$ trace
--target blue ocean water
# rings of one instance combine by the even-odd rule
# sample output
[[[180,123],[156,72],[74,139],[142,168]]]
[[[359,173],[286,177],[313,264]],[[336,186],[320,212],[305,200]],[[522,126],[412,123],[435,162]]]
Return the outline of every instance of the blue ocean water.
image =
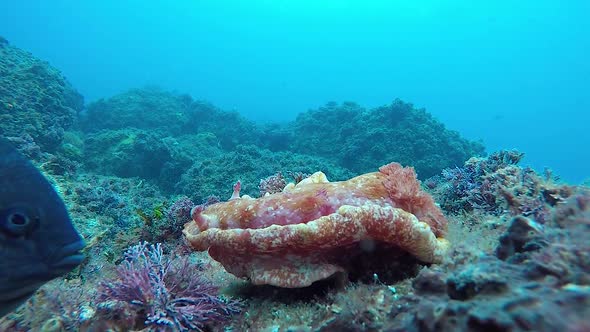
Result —
[[[130,88],[151,84],[193,95],[227,109],[234,109],[252,119],[263,121],[281,121],[293,119],[298,113],[331,101],[355,101],[367,107],[382,105],[399,98],[425,108],[452,129],[471,139],[482,139],[489,151],[505,148],[516,148],[526,153],[525,163],[539,169],[550,167],[564,180],[578,182],[589,177],[590,107],[590,23],[587,19],[590,2],[581,0],[561,1],[538,0],[510,1],[355,1],[351,0],[297,1],[146,1],[42,1],[0,1],[0,33],[12,43],[59,68],[88,101],[109,97]]]

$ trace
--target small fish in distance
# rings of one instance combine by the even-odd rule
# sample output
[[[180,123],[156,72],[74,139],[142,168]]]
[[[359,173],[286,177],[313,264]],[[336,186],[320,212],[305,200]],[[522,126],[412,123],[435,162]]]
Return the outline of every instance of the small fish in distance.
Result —
[[[85,242],[73,227],[69,215],[63,202],[48,180],[6,140],[0,137],[0,318],[12,311],[27,300],[40,287],[48,281],[67,273],[80,264],[85,257],[79,252],[85,246]]]

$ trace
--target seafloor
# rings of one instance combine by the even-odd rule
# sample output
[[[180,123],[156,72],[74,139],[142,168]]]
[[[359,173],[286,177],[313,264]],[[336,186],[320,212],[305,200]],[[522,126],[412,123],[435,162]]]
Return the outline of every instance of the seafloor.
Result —
[[[233,112],[226,112],[206,102],[151,87],[135,89],[85,105],[82,97],[58,70],[0,38],[0,135],[8,138],[50,178],[66,202],[75,225],[87,241],[86,262],[63,278],[46,284],[24,305],[0,320],[0,331],[458,331],[590,331],[590,190],[587,186],[565,184],[548,169],[541,173],[518,164],[524,155],[517,151],[486,152],[481,143],[469,141],[449,130],[426,111],[399,100],[375,109],[366,109],[354,103],[333,103],[302,113],[289,123],[258,125]],[[237,179],[242,181],[242,193],[257,197],[280,190],[287,182],[297,182],[316,171],[323,171],[332,182],[371,172],[392,161],[414,167],[425,191],[431,194],[449,221],[446,237],[451,246],[440,264],[426,264],[401,251],[368,251],[352,259],[345,274],[317,282],[308,287],[291,289],[265,285],[255,286],[230,274],[205,252],[193,252],[181,234],[193,206],[227,200]]]

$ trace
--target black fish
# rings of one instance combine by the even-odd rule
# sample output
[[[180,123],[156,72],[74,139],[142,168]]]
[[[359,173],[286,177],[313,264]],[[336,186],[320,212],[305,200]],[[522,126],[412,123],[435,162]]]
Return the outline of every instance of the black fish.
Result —
[[[24,302],[41,286],[48,281],[70,271],[81,263],[85,257],[78,251],[85,247],[85,242],[73,227],[65,205],[47,179],[26,159],[21,155],[4,139],[0,137],[0,317],[10,312]]]

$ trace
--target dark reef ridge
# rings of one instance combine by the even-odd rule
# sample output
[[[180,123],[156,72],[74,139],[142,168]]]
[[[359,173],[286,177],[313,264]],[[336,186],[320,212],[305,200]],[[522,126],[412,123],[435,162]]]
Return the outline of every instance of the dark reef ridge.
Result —
[[[20,149],[30,157],[37,158],[40,151],[52,153],[57,150],[62,142],[65,131],[71,128],[84,105],[83,97],[77,92],[60,72],[46,62],[38,59],[29,53],[10,45],[6,39],[0,37],[0,135],[7,137],[18,143]]]
[[[231,174],[248,174],[236,167],[249,159],[267,155],[259,165],[269,175],[278,171],[296,171],[309,173],[321,168],[332,180],[341,180],[350,174],[359,174],[371,171],[392,160],[415,167],[420,177],[425,178],[438,174],[442,169],[460,165],[471,156],[484,154],[484,145],[460,137],[458,133],[447,129],[424,110],[416,109],[411,105],[398,100],[387,106],[366,110],[353,103],[330,103],[324,107],[300,114],[295,121],[284,124],[257,125],[235,112],[225,112],[205,102],[193,100],[190,96],[174,94],[154,88],[131,90],[108,99],[91,103],[81,117],[80,128],[86,135],[85,163],[91,170],[126,177],[136,176],[154,180],[167,191],[172,191],[181,174],[187,169],[208,167],[211,176],[228,176],[227,165],[221,160],[231,158],[233,162]],[[257,184],[244,181],[247,193],[251,194],[247,186]],[[297,162],[279,162],[286,158],[292,159]],[[177,188],[176,192],[191,195]],[[227,155],[239,151],[236,156]],[[256,178],[265,175],[258,172]],[[222,192],[206,192],[218,195]]]
[[[394,160],[404,165],[409,165],[415,168],[419,177],[424,179],[440,173],[442,169],[460,165],[471,156],[484,154],[484,148],[481,143],[469,141],[461,137],[457,132],[446,129],[444,125],[423,109],[417,109],[410,104],[397,99],[388,105],[368,110],[354,103],[329,103],[323,107],[300,114],[292,125],[293,139],[291,149],[337,161],[341,165],[357,174],[372,171],[378,165],[382,165]]]

